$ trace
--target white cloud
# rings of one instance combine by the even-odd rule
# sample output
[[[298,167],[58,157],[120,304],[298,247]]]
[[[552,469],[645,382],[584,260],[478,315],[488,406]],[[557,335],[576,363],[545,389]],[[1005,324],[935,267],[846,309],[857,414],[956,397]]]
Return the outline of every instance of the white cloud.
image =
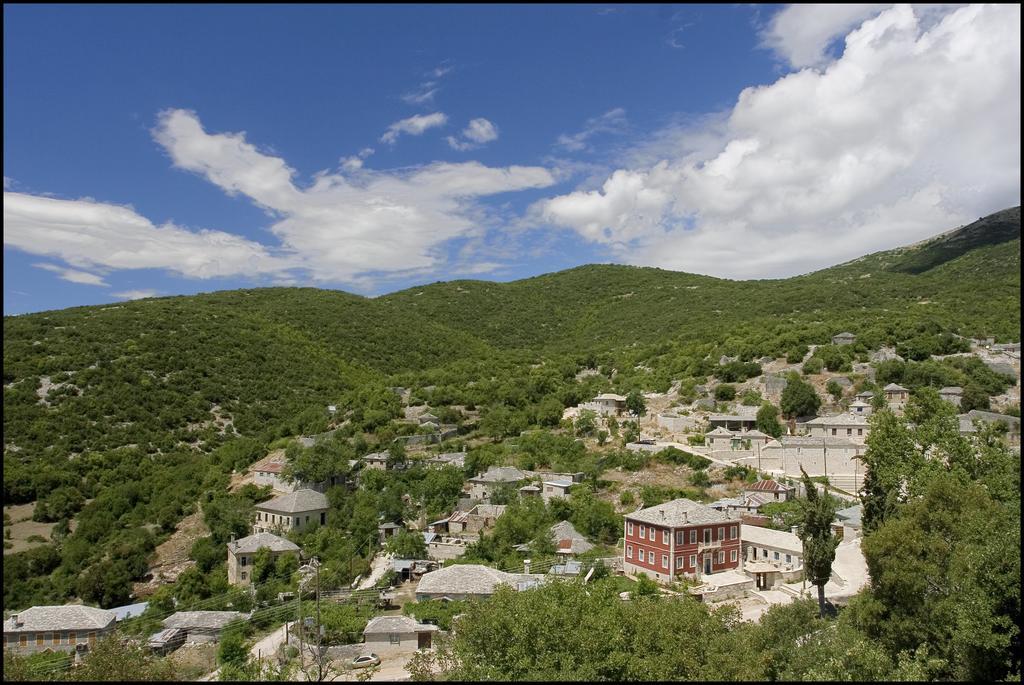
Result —
[[[381,137],[379,141],[390,144],[394,144],[402,133],[417,136],[432,128],[442,126],[447,123],[447,116],[443,113],[438,112],[427,115],[417,115],[401,120],[390,125],[385,133]]]
[[[597,117],[592,118],[586,121],[582,130],[574,134],[563,134],[558,137],[556,145],[570,151],[577,151],[589,149],[588,140],[592,137],[601,133],[620,134],[625,132],[628,126],[624,108],[615,108]]]
[[[891,5],[885,4],[798,4],[788,5],[774,15],[761,36],[763,45],[773,50],[780,57],[795,67],[817,66],[827,62],[825,51],[831,42]]]
[[[415,105],[432,102],[438,90],[436,81],[429,81],[422,84],[415,90],[401,96],[403,101],[408,104]]]
[[[79,269],[133,269],[154,268],[167,269],[186,276],[202,278],[272,272],[289,268],[290,262],[270,255],[264,246],[234,235],[217,231],[191,231],[168,223],[158,227],[129,208],[88,199],[66,200],[9,192],[4,192],[4,244],[34,254],[58,258]],[[87,282],[82,275],[77,282]]]
[[[114,296],[125,300],[133,300],[154,297],[158,295],[158,291],[150,289],[140,289],[136,290],[130,290],[113,293]]]
[[[477,148],[487,143],[495,140],[499,137],[497,127],[491,122],[484,118],[474,118],[462,132],[463,140],[453,136],[447,137],[447,141],[453,149],[464,151]]]
[[[497,223],[494,216],[476,201],[480,197],[553,185],[555,179],[545,167],[487,167],[477,162],[437,163],[390,172],[368,170],[343,163],[340,171],[318,173],[309,187],[299,189],[293,181],[295,172],[281,159],[258,151],[241,133],[207,134],[194,112],[173,110],[161,113],[154,135],[177,167],[197,173],[230,194],[242,193],[275,218],[270,230],[281,244],[274,248],[231,234],[215,231],[192,231],[169,224],[158,227],[129,208],[90,200],[62,200],[8,192],[4,194],[4,243],[35,254],[57,257],[74,266],[113,269],[162,268],[198,279],[219,276],[266,276],[285,283],[302,273],[316,281],[367,284],[389,276],[431,273],[447,263],[446,242],[484,234]]]
[[[61,279],[74,283],[107,287],[108,285],[104,280],[102,276],[88,272],[68,268],[53,264],[45,263],[34,263],[34,267],[50,271],[58,274]]]
[[[744,89],[731,113],[699,119],[658,136],[661,147],[645,146],[635,159],[649,162],[616,170],[598,190],[585,189],[535,204],[535,218],[576,230],[588,240],[607,245],[618,258],[634,263],[740,278],[785,276],[824,267],[871,252],[914,242],[992,211],[1020,203],[1020,6],[968,6],[921,21],[919,10],[898,5],[867,21],[846,37],[844,54],[822,70],[807,69],[784,76],[770,85]],[[649,160],[656,149],[661,159]]]

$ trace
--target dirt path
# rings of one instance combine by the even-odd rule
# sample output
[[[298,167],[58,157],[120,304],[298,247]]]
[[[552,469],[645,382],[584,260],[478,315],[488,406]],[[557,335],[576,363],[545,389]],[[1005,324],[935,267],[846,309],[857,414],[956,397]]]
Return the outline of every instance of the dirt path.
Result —
[[[370,575],[361,581],[357,590],[372,589],[376,583],[386,572],[392,568],[392,555],[388,554],[379,554],[372,560]]]
[[[150,595],[163,584],[174,581],[184,571],[196,563],[188,558],[193,543],[198,539],[209,535],[209,529],[203,521],[201,507],[196,512],[179,521],[176,531],[167,540],[157,547],[151,560],[149,572],[152,580],[134,584],[133,589],[136,598],[143,598]]]

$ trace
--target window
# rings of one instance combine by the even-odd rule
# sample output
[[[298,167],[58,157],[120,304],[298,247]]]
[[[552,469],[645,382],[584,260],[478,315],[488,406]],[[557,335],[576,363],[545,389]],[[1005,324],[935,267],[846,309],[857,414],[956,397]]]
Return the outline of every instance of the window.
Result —
[[[644,539],[646,536],[646,530],[645,526],[641,524],[639,527],[639,535],[640,539]]]
[[[297,528],[300,524],[300,517],[295,517],[295,522],[294,524]]]
[[[852,429],[848,428],[847,431],[847,436],[851,436],[852,434]]]
[[[656,530],[652,527],[650,528],[649,529],[649,540],[653,542],[656,538]]]
[[[689,542],[692,546],[692,544],[696,544],[697,540],[696,538],[697,536],[697,532],[694,528],[690,530],[689,538]]]
[[[712,531],[709,527],[703,530],[703,540],[705,544],[709,544],[711,541]]]
[[[240,560],[240,565],[244,567],[247,566],[247,557],[241,555]]]
[[[21,647],[26,647],[28,643],[28,635],[23,633],[20,637],[19,643]]]
[[[325,525],[326,519],[326,512],[321,512],[320,515],[320,523],[321,525]]]
[[[862,436],[863,434],[863,430],[862,428],[858,428],[857,431],[858,436]]]
[[[676,569],[682,569],[684,565],[684,557],[680,556],[676,556]]]
[[[626,557],[632,559],[633,557],[633,549],[632,545],[627,545],[626,548]]]
[[[41,632],[37,633],[36,634],[36,645],[39,646],[43,646],[44,644],[44,634]]]
[[[634,526],[633,522],[628,522],[627,525],[627,530],[629,535],[633,535],[634,533]]]
[[[836,428],[832,428],[831,431],[832,435],[835,436],[837,435],[837,430]]]
[[[732,562],[736,562],[737,560],[737,552],[736,550],[732,550],[730,556],[730,561]]]
[[[725,556],[724,551],[719,551],[718,554],[718,563],[720,564],[724,563],[725,559]]]
[[[400,633],[389,633],[389,638],[390,644],[400,644]]]
[[[718,540],[724,540],[725,538],[725,528],[723,527],[719,527],[718,530]]]
[[[684,532],[682,531],[677,531],[676,534],[676,544],[680,546],[684,544]]]
[[[246,572],[242,572],[241,575],[241,580],[243,580],[243,581],[247,579],[247,574]]]
[[[790,554],[787,554],[785,557],[787,563],[791,563],[792,559]]]
[[[694,568],[696,565],[696,555],[690,555],[689,562],[689,567]]]
[[[310,518],[307,514],[305,517],[305,523],[309,524],[309,518]]]
[[[55,644],[54,635],[53,633],[48,632],[43,634],[43,639],[45,644]]]
[[[731,526],[730,529],[730,539],[736,539],[737,535],[737,526]]]
[[[69,634],[69,644],[77,644],[77,635],[75,631],[70,631]]]
[[[762,549],[762,557],[766,559],[768,558],[768,550],[766,549]]]
[[[662,567],[665,568],[669,568],[668,557],[668,556],[663,554],[661,557]]]
[[[778,551],[774,552],[774,557],[773,555],[774,560],[778,560],[780,559],[780,555]]]
[[[653,551],[648,551],[648,561],[651,565],[655,564],[655,555]]]
[[[667,530],[663,530],[662,533],[662,543],[666,545],[670,544],[669,543],[670,534]]]

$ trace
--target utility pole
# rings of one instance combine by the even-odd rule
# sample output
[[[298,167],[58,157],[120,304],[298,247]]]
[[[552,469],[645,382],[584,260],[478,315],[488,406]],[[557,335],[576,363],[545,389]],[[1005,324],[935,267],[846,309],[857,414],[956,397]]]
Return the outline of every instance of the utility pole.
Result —
[[[301,612],[301,573],[299,573],[297,580],[297,590],[296,594],[297,608],[297,624],[299,639],[300,668],[304,668],[303,647],[302,640],[304,628]]]

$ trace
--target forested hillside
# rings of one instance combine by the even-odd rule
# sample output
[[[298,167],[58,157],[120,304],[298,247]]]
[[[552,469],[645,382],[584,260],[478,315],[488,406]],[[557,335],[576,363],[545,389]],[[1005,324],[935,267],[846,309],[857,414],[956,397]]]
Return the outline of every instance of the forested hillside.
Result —
[[[833,268],[790,279],[740,282],[646,268],[592,265],[505,284],[477,281],[440,282],[373,299],[311,288],[275,288],[153,299],[4,318],[4,503],[38,502],[36,519],[58,523],[53,543],[6,557],[4,605],[60,601],[75,595],[107,604],[127,598],[128,580],[140,578],[149,552],[201,496],[223,490],[231,471],[255,461],[276,438],[328,429],[327,404],[336,404],[351,436],[362,432],[382,442],[402,408],[391,386],[410,387],[413,401],[450,411],[453,405],[480,412],[481,431],[492,437],[518,435],[524,428],[557,426],[563,409],[602,391],[665,390],[676,379],[693,386],[715,372],[722,354],[748,361],[764,356],[802,358],[809,344],[825,344],[841,329],[858,334],[858,354],[882,345],[900,346],[914,360],[958,350],[955,335],[1018,340],[1020,327],[1020,213],[1017,207],[914,247],[869,256]],[[602,372],[577,378],[583,369]]]

